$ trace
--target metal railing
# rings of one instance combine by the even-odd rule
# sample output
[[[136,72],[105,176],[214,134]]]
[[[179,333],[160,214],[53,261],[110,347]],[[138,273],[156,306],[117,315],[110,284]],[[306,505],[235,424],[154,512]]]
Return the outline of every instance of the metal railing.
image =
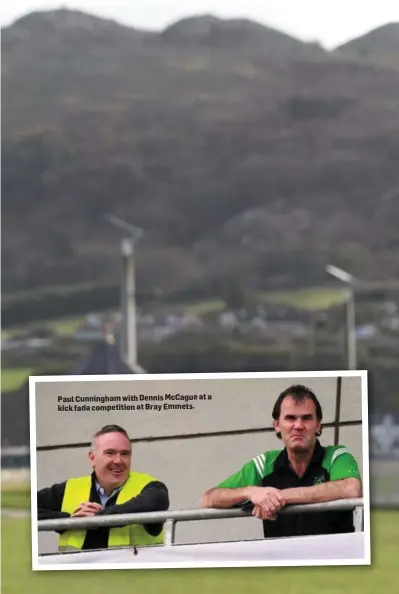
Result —
[[[112,515],[42,520],[38,521],[38,531],[53,531],[74,529],[75,530],[117,527],[136,524],[165,523],[164,532],[165,536],[164,543],[168,547],[174,544],[175,538],[176,522],[236,518],[253,517],[251,511],[244,511],[240,509],[212,509],[174,510],[170,511]],[[364,506],[362,497],[355,499],[345,499],[319,503],[295,505],[290,505],[282,509],[280,514],[288,514],[309,513],[331,511],[353,511],[355,531],[362,531],[364,527]]]

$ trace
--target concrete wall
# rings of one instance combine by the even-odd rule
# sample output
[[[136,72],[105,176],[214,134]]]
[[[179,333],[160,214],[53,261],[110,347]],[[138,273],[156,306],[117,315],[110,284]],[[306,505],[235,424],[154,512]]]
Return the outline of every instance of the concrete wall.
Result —
[[[115,423],[122,425],[133,439],[132,469],[147,472],[166,483],[170,491],[171,509],[197,508],[202,493],[236,471],[247,461],[268,449],[276,449],[282,446],[272,430],[271,410],[278,394],[287,387],[295,383],[305,384],[315,392],[322,404],[325,425],[321,441],[323,445],[333,444],[337,433],[338,443],[346,445],[356,457],[362,470],[362,434],[361,377],[343,378],[339,380],[335,377],[321,378],[295,378],[281,379],[257,379],[147,380],[92,381],[44,382],[36,383],[37,481],[38,489],[91,471],[87,456],[88,447],[92,434],[104,424]],[[117,410],[108,412],[86,411],[58,411],[58,405],[83,406],[83,402],[77,402],[77,396],[137,396],[139,401],[122,402],[130,406],[150,404],[162,407],[165,401],[140,401],[140,395],[164,395],[169,393],[206,395],[205,399],[190,401],[194,408],[190,410]],[[181,523],[177,525],[176,540],[180,543],[230,540],[261,537],[261,522],[251,519]],[[39,533],[39,553],[56,550],[57,538],[55,534]],[[59,402],[59,398],[72,398],[73,402]],[[87,406],[98,406],[98,402],[91,401]],[[112,406],[121,402],[107,402]],[[174,404],[183,402],[167,401]]]

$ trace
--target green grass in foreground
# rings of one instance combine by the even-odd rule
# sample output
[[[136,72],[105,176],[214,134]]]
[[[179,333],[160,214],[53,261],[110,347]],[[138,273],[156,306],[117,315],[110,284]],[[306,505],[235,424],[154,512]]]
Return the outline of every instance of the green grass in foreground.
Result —
[[[19,488],[3,488],[1,492],[1,504],[2,508],[25,509],[30,511],[30,503],[31,505],[30,496],[30,489],[31,488],[27,487],[23,489]]]
[[[204,594],[236,594],[248,591],[252,593],[279,592],[286,594],[338,594],[342,591],[348,594],[371,594],[375,591],[391,593],[396,589],[397,573],[397,535],[399,531],[399,512],[380,511],[372,513],[371,533],[372,555],[372,566],[355,567],[295,568],[197,569],[141,570],[83,571],[31,572],[30,522],[26,520],[5,519],[2,524],[2,581],[4,594],[18,594],[26,592],[34,594],[70,594],[86,594],[91,591],[100,594],[107,594],[111,591],[134,591],[143,594],[158,592],[174,594]]]

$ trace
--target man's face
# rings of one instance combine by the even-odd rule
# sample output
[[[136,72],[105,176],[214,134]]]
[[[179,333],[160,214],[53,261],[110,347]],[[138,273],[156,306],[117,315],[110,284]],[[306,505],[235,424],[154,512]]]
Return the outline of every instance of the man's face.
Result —
[[[282,439],[288,451],[296,453],[304,453],[312,449],[316,441],[316,433],[320,431],[321,424],[316,417],[316,410],[315,405],[310,398],[304,398],[301,402],[296,402],[291,396],[287,396],[282,402],[280,416],[278,420],[274,422],[275,430],[281,432]]]
[[[96,439],[96,450],[89,452],[89,458],[94,471],[99,482],[105,490],[112,490],[122,485],[126,480],[130,471],[131,461],[131,445],[128,439],[121,433],[113,432],[98,436]]]

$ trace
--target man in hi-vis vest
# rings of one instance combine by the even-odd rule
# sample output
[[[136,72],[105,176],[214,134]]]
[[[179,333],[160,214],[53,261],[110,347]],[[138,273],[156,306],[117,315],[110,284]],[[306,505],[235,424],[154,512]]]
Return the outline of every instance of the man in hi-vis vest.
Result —
[[[167,487],[155,478],[146,474],[131,471],[131,443],[125,430],[117,425],[106,425],[95,434],[89,454],[89,458],[93,471],[91,475],[73,478],[38,491],[38,520],[61,518],[162,511],[169,509],[169,497]],[[69,530],[60,532],[59,550],[84,550],[134,545],[138,546],[163,545],[163,523],[159,524],[133,525],[111,528],[104,527],[85,530]]]

